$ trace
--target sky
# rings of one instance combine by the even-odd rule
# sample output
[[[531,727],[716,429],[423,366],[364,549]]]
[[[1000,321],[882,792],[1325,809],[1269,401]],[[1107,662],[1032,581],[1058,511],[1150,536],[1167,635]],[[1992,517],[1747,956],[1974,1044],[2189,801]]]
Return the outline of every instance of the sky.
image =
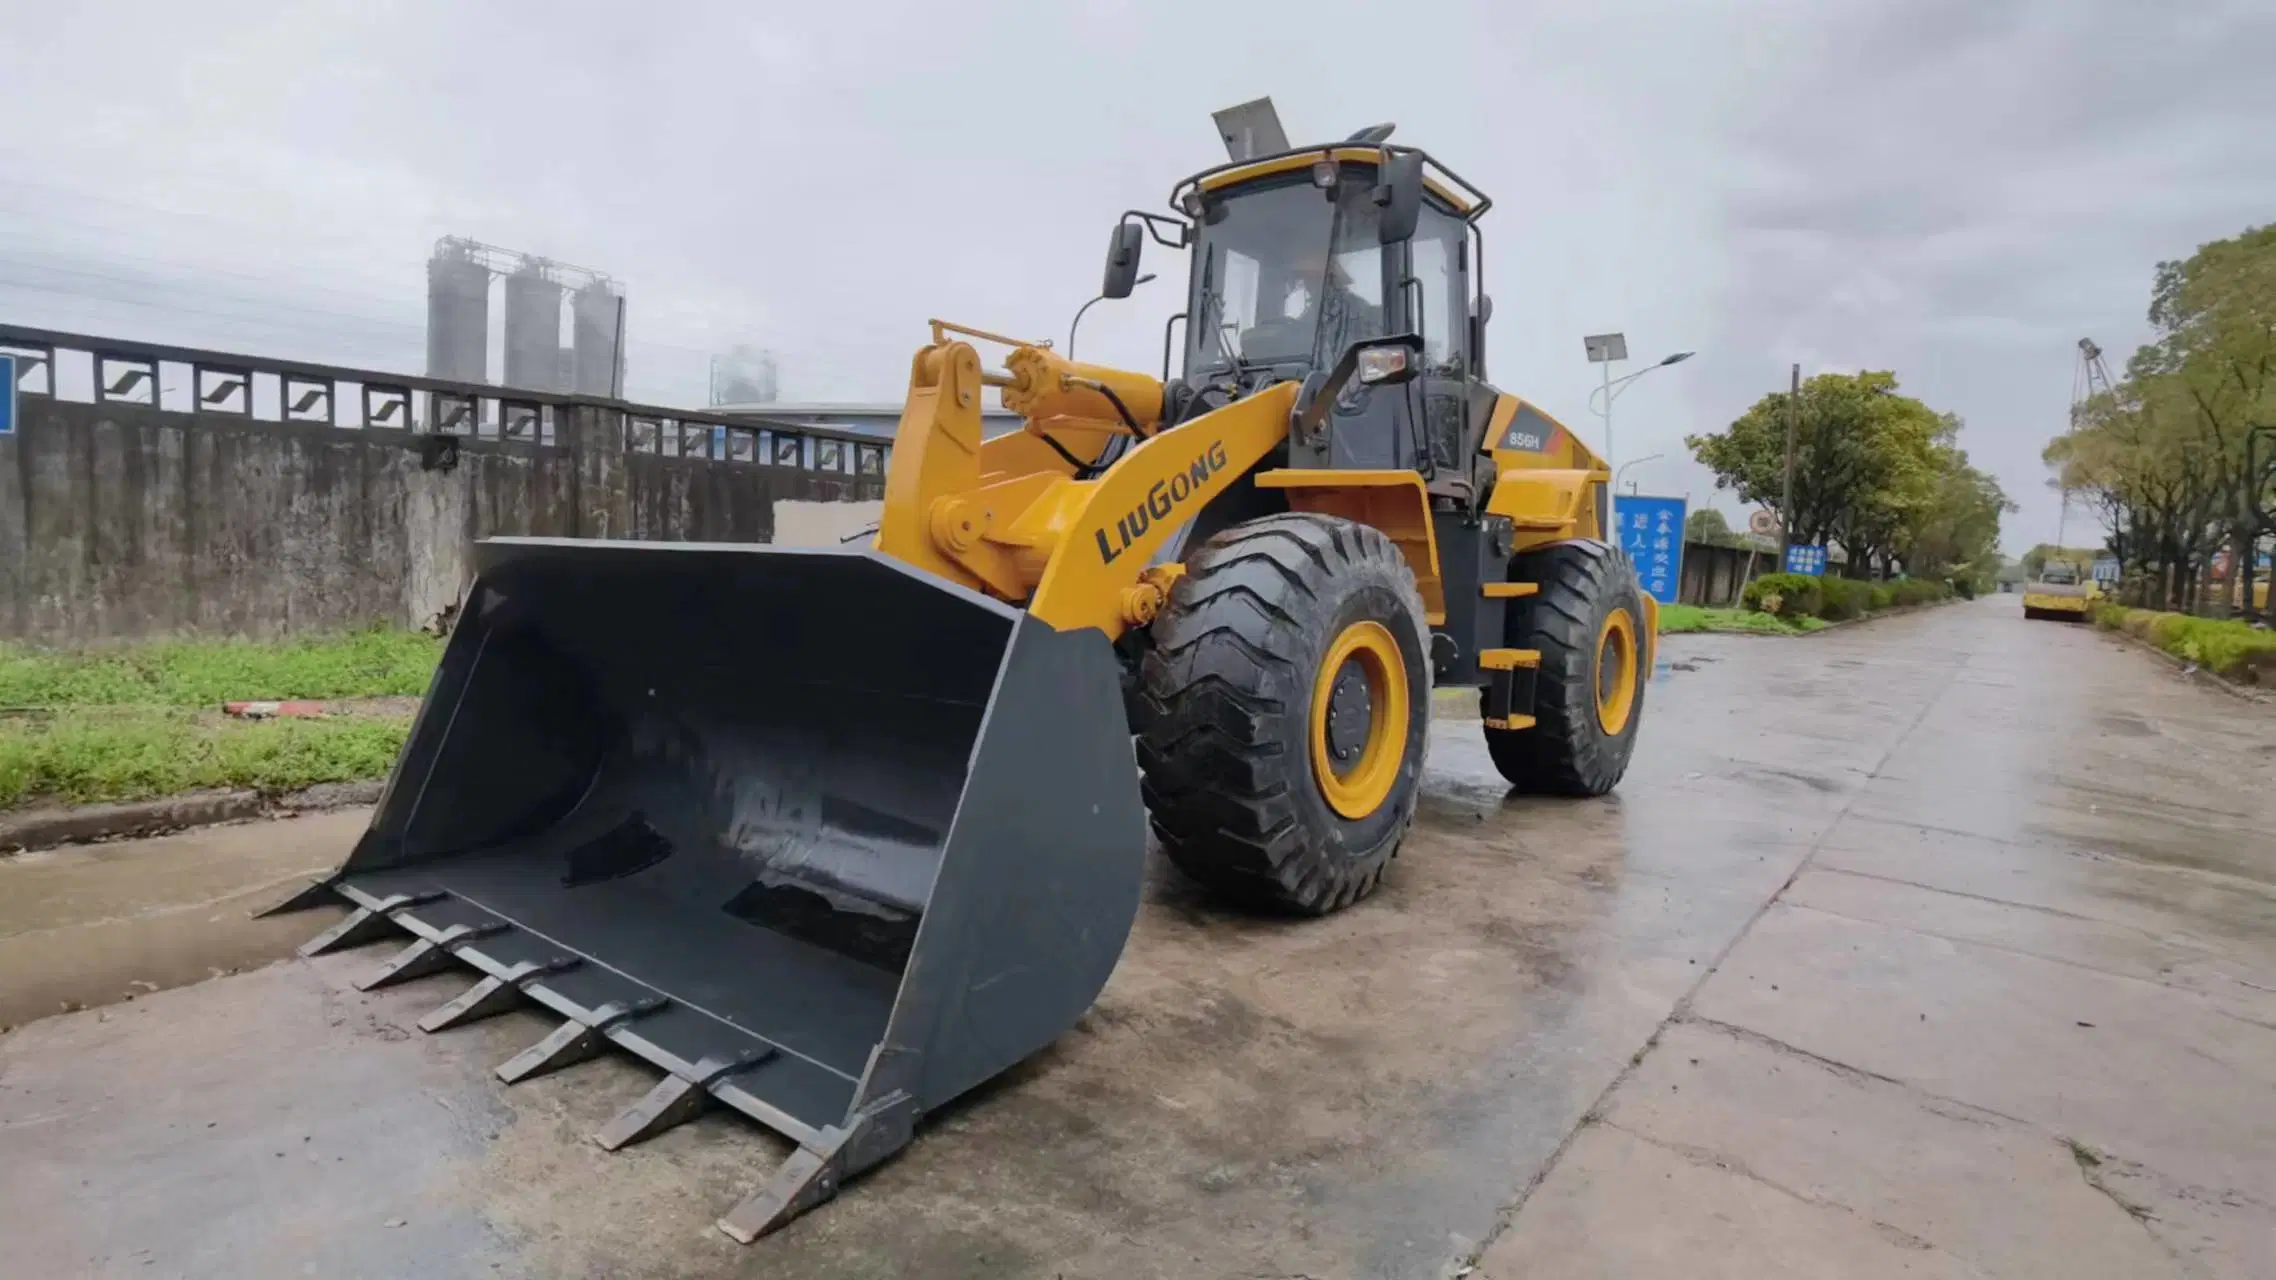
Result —
[[[1062,343],[1071,314],[1097,291],[1109,229],[1126,208],[1159,210],[1177,179],[1223,160],[1209,112],[1268,93],[1299,144],[1388,120],[1495,198],[1485,225],[1491,375],[1602,446],[1583,334],[1624,331],[1637,367],[1679,349],[1698,356],[1635,381],[1617,400],[1614,457],[1642,489],[1744,512],[1687,453],[1684,435],[1720,429],[1789,373],[1892,369],[1907,391],[1967,421],[1961,443],[2023,504],[2002,535],[2011,553],[2054,538],[2058,507],[2038,451],[2065,423],[2078,337],[2093,336],[2117,365],[2142,340],[2153,265],[2276,216],[2276,4],[2255,0],[1602,0],[1589,3],[1150,0],[839,0],[835,3],[374,0],[85,0],[12,12],[1,48],[0,322],[420,373],[426,259],[438,237],[463,236],[605,271],[626,289],[630,398],[699,406],[710,353],[748,342],[778,353],[784,400],[898,401],[928,316]],[[1164,319],[1179,308],[1183,255],[1148,246],[1156,281],[1084,318],[1082,357],[1157,370]]]

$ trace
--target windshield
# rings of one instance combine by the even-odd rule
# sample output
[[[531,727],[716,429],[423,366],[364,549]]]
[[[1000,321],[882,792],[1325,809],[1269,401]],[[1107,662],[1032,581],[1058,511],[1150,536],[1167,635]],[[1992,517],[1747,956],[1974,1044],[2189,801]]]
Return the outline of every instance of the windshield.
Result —
[[[2066,562],[2048,562],[2044,568],[2041,581],[2058,585],[2075,585],[2078,579],[2075,567]]]
[[[1383,333],[1382,252],[1377,234],[1378,216],[1364,181],[1347,179],[1339,184],[1334,204],[1302,174],[1284,183],[1248,189],[1219,201],[1204,220],[1197,244],[1186,358],[1188,381],[1204,380],[1243,367],[1285,364],[1327,365],[1353,340]]]

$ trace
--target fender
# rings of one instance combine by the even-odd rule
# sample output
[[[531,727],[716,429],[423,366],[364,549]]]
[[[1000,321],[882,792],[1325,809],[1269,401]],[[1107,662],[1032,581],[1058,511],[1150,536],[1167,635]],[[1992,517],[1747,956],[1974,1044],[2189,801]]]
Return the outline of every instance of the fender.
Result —
[[[1437,628],[1446,624],[1447,606],[1428,494],[1421,476],[1415,471],[1282,469],[1260,472],[1253,481],[1258,488],[1284,490],[1290,509],[1338,516],[1382,530],[1400,549],[1413,572],[1429,624]]]

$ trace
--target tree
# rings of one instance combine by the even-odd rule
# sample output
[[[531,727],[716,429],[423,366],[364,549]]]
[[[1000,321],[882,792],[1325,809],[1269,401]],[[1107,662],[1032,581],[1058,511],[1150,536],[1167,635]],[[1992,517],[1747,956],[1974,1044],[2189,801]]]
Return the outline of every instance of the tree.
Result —
[[[2129,578],[2146,581],[2169,608],[2201,608],[2217,555],[2237,568],[2222,585],[2222,596],[2249,608],[2255,543],[2276,525],[2276,323],[2276,225],[2203,246],[2187,259],[2157,264],[2148,314],[2157,336],[2133,355],[2121,385],[2084,405],[2067,432],[2050,443],[2044,455],[2062,487],[2084,497],[2100,518]]]
[[[1792,511],[1784,510],[1784,452],[1791,393],[1766,395],[1722,433],[1687,437],[1687,446],[1716,475],[1718,487],[1734,489],[1743,500],[1771,508],[1800,543],[1840,542],[1853,574],[1905,560],[1949,476],[1968,470],[1956,444],[1961,422],[1901,393],[1894,373],[1870,371],[1853,375],[1827,374],[1811,378],[1801,389],[1797,421]]]
[[[1949,447],[1938,460],[1926,497],[1902,529],[1898,554],[1917,576],[1966,576],[1980,589],[1989,589],[2002,561],[1996,550],[2003,515],[2017,511],[1995,478],[1969,464],[1964,451]]]
[[[1684,533],[1687,541],[1711,545],[1721,545],[1732,537],[1732,530],[1722,512],[1712,507],[1704,507],[1691,513],[1686,519]]]
[[[2036,580],[2051,559],[2070,563],[2083,574],[2089,571],[2100,553],[2090,548],[2036,544],[2021,557],[2022,572],[2029,579]]]

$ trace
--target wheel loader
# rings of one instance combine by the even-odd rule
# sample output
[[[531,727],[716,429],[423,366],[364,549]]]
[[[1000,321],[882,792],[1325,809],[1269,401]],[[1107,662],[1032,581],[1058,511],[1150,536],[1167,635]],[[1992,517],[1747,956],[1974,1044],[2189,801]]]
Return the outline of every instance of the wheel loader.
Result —
[[[2100,594],[2096,585],[2084,576],[2076,564],[2068,561],[2051,559],[2044,564],[2039,574],[2026,584],[2023,596],[2023,611],[2026,619],[2044,620],[2087,621]]]
[[[406,942],[366,986],[467,968],[479,979],[420,1023],[433,1032],[522,1007],[559,1017],[558,1029],[497,1069],[512,1084],[613,1049],[659,1068],[658,1084],[594,1136],[612,1151],[720,1105],[787,1136],[795,1152],[719,1225],[746,1243],[813,1206],[908,1143],[923,1116],[1052,1042],[1087,1010],[1113,970],[1135,918],[1150,840],[1182,874],[1249,908],[1311,916],[1347,908],[1378,888],[1414,819],[1435,688],[1476,688],[1490,758],[1515,788],[1588,797],[1616,786],[1639,732],[1658,614],[1606,532],[1607,466],[1554,418],[1485,379],[1484,193],[1380,126],[1337,144],[1247,149],[1174,187],[1168,213],[1128,212],[1110,237],[1104,294],[1128,295],[1148,241],[1187,253],[1187,304],[1166,330],[1160,375],[1071,361],[1049,347],[936,320],[912,363],[873,540],[839,550],[506,538],[483,541],[459,621],[370,826],[341,868],[279,908],[344,901],[351,913],[303,949],[308,955],[390,937]],[[991,388],[1022,429],[984,439],[980,409]]]

